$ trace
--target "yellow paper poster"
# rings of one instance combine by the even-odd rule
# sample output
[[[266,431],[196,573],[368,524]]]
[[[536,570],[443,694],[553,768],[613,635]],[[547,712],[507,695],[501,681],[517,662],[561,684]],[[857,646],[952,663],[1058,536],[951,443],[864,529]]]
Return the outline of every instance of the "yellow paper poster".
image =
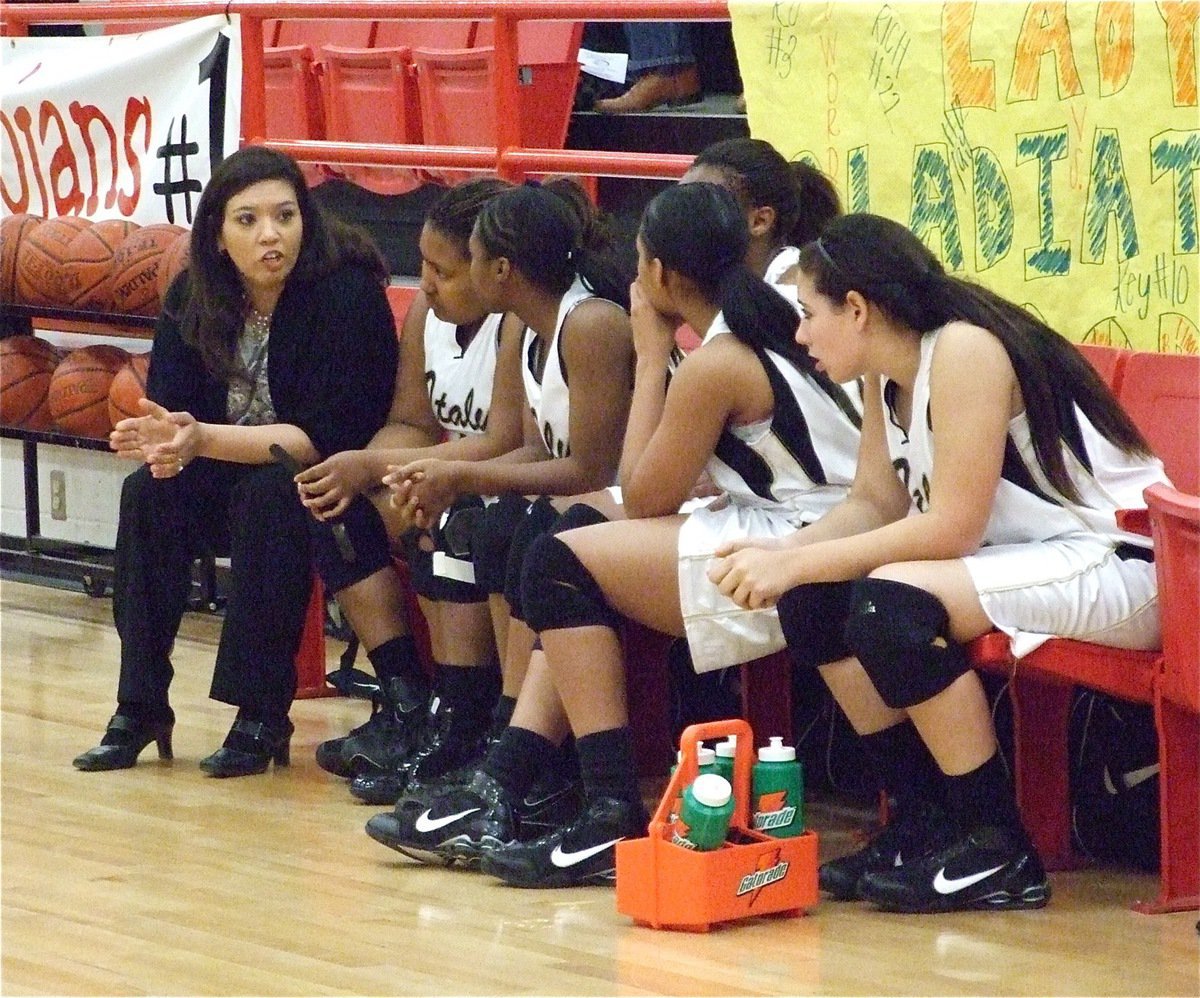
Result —
[[[807,157],[835,178],[848,210],[882,213],[910,225],[952,270],[1031,308],[1071,340],[1148,350],[1196,353],[1200,344],[1200,219],[1200,110],[1197,99],[1200,0],[1113,2],[901,2],[730,0],[734,37],[746,93],[752,134],[770,141],[788,158]]]

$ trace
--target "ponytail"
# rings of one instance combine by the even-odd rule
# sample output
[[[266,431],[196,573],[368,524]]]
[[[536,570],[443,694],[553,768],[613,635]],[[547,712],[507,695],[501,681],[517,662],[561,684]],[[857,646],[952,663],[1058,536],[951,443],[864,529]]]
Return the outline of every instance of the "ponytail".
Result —
[[[562,296],[578,275],[591,292],[614,301],[629,310],[628,287],[634,276],[632,269],[620,263],[612,236],[580,187],[572,181],[561,179],[542,185],[521,185],[495,196],[481,209],[474,231],[490,257],[505,257],[529,282],[551,294]]]
[[[694,160],[692,169],[705,168],[716,171],[744,208],[771,207],[775,212],[776,220],[771,242],[775,246],[791,245],[802,246],[819,236],[829,222],[842,214],[841,201],[832,180],[815,166],[804,160],[789,162],[769,143],[763,140],[743,137],[719,141],[705,148]]]
[[[637,272],[627,259],[622,259],[621,246],[613,230],[609,218],[595,207],[581,186],[570,178],[555,178],[544,182],[542,189],[557,197],[572,211],[579,223],[577,242],[572,248],[570,260],[574,270],[588,289],[598,296],[615,302],[627,311],[630,307],[629,287]],[[629,255],[627,246],[625,256]]]

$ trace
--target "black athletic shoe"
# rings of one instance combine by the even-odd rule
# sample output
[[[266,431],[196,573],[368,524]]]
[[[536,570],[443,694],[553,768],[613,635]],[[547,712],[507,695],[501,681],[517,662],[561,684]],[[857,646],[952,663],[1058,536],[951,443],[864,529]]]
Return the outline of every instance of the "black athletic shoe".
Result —
[[[428,702],[428,696],[396,676],[387,682],[379,693],[372,697],[372,713],[369,719],[344,736],[322,742],[315,751],[318,766],[335,775],[350,778],[367,768],[379,768],[389,764],[398,748],[406,755],[410,752]]]
[[[481,869],[513,886],[531,888],[551,888],[613,883],[615,879],[615,846],[620,840],[645,836],[648,819],[643,806],[612,798],[603,797],[592,801],[574,821],[528,843],[490,846],[483,854]]]
[[[487,749],[490,719],[486,715],[481,718],[457,711],[436,697],[419,744],[409,762],[409,786],[415,789],[429,786],[456,772],[462,773],[466,766],[471,766],[471,774],[480,767]]]
[[[1044,907],[1050,896],[1050,887],[1040,859],[1024,834],[1004,828],[980,827],[947,846],[892,870],[867,871],[858,883],[861,897],[885,910],[916,913],[984,909],[1023,909]]]
[[[405,797],[392,812],[376,815],[366,823],[366,832],[376,841],[422,862],[450,865],[456,862],[469,867],[476,866],[485,848],[502,846],[515,842],[517,837],[516,799],[489,775],[479,772],[468,786],[435,794]]]
[[[380,756],[380,763],[363,764],[350,783],[351,794],[364,802],[377,805],[394,804],[405,794],[420,794],[436,787],[444,789],[443,778],[453,773],[458,778],[449,782],[449,786],[461,786],[469,782],[483,760],[487,736],[487,722],[456,711],[438,697],[434,697],[416,739],[395,746],[387,756]]]
[[[516,806],[518,821],[518,836],[521,841],[530,841],[571,823],[580,815],[584,804],[582,785],[578,778],[557,771],[541,777]]]
[[[820,889],[837,900],[856,900],[860,897],[859,882],[867,871],[890,871],[918,859],[958,838],[958,833],[942,810],[930,804],[917,803],[905,811],[898,811],[892,821],[858,851],[820,865],[818,875]]]
[[[379,739],[386,728],[390,733],[394,726],[394,715],[381,698],[374,698],[371,715],[366,722],[353,728],[346,736],[327,740],[318,745],[316,751],[316,761],[321,768],[336,776],[349,779],[355,775],[355,769],[345,748],[348,742],[358,742],[361,738]]]

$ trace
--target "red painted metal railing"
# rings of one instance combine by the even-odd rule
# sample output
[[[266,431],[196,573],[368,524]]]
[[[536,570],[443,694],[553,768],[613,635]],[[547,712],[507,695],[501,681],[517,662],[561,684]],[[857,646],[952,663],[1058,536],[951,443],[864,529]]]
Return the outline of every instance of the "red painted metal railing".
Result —
[[[10,3],[0,5],[0,34],[25,35],[29,24],[148,20],[177,20],[216,14],[241,14],[243,49],[242,141],[262,141],[265,134],[265,92],[262,55],[264,19],[477,19],[490,17],[494,20],[495,76],[498,137],[497,147],[451,147],[297,141],[269,141],[265,143],[309,162],[494,170],[510,179],[520,179],[530,172],[675,179],[685,171],[692,157],[679,155],[537,149],[522,146],[518,109],[517,23],[523,20],[577,20],[600,21],[659,20],[684,21],[729,20],[728,0],[509,0],[312,0],[148,0],[144,2],[72,3]]]

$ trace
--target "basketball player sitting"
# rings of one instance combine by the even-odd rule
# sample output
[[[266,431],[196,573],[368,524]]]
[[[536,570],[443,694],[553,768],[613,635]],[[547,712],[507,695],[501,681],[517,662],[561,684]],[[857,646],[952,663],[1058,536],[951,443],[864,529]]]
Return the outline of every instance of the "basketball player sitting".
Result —
[[[895,820],[866,848],[820,867],[821,888],[839,899],[863,898],[885,909],[910,912],[1041,907],[1051,888],[1018,814],[980,681],[969,665],[963,643],[995,627],[1009,633],[1018,656],[1052,635],[1132,649],[1156,649],[1160,641],[1153,556],[1148,539],[1118,529],[1115,509],[1143,506],[1142,489],[1164,478],[1162,466],[1098,375],[1072,345],[1031,314],[983,288],[949,275],[921,241],[899,223],[862,213],[839,219],[801,253],[798,292],[804,315],[797,338],[833,380],[865,377],[863,433],[856,474],[848,498],[819,522],[781,542],[731,542],[710,572],[721,591],[748,608],[777,604],[795,667],[818,669],[861,738],[897,808]]]

